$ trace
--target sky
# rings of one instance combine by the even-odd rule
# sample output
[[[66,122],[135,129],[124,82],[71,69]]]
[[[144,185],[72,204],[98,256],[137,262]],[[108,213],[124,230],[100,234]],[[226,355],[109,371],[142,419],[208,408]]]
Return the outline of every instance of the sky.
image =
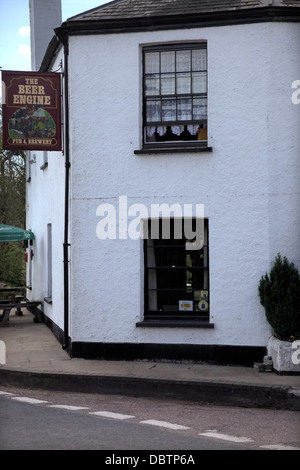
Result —
[[[29,0],[0,0],[0,67],[4,70],[13,70],[26,71],[31,70],[30,47],[30,31],[29,8]],[[62,0],[62,22],[75,15],[109,2],[111,0]]]

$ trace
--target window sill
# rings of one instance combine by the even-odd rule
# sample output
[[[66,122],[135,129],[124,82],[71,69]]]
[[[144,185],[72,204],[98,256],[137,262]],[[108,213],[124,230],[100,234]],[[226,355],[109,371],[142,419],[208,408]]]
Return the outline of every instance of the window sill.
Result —
[[[185,320],[143,320],[145,321],[138,322],[136,323],[136,327],[159,327],[157,328],[163,327],[188,328],[214,328],[214,324],[207,321],[201,320],[193,320],[189,321]]]
[[[52,297],[45,297],[44,300],[47,304],[51,304],[52,306]]]
[[[137,155],[155,154],[186,153],[195,153],[212,152],[212,147],[205,146],[185,147],[174,147],[169,146],[171,147],[157,147],[151,148],[143,147],[145,148],[139,150],[135,150],[134,153]]]
[[[43,170],[47,168],[48,166],[48,162],[44,162],[46,163],[42,163],[44,164],[40,166],[40,170]]]

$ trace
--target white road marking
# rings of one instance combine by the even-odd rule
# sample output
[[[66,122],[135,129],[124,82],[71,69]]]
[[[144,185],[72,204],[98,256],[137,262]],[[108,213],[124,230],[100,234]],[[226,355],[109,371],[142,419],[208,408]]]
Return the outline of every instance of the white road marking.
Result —
[[[147,421],[142,421],[139,423],[143,424],[147,424],[156,426],[163,427],[175,430],[186,430],[191,428],[184,426],[167,422],[163,421],[153,420],[145,420]]]
[[[77,410],[90,409],[87,407],[78,406],[66,405],[48,405],[48,407],[64,409],[68,410],[77,411]]]
[[[253,442],[253,439],[245,437],[234,436],[218,432],[217,430],[208,430],[198,435],[202,436],[215,438],[238,443]],[[144,421],[140,421],[141,424],[147,424],[166,428],[174,430],[186,430],[191,428],[163,421],[153,420],[146,420]],[[32,404],[37,404],[48,403],[48,401],[27,397],[14,396],[13,393],[2,391],[0,389],[0,395],[9,396],[11,399]],[[105,411],[100,411],[96,412],[91,412],[88,414],[99,416],[122,420],[135,418],[135,416]],[[262,445],[258,448],[270,450],[300,450],[300,447],[291,446],[282,444],[272,444],[268,445]],[[88,410],[88,407],[65,405],[48,405],[48,407],[70,410]]]
[[[277,444],[273,444],[275,445],[264,445],[259,447],[262,448],[272,450],[300,450],[300,447],[296,447],[285,445]]]
[[[41,400],[36,399],[27,397],[11,397],[11,399],[23,402],[25,402],[33,404],[48,403],[47,401]]]
[[[224,440],[233,442],[237,442],[241,443],[246,442],[253,442],[253,439],[252,439],[245,437],[241,437],[224,434],[216,431],[211,430],[203,433],[199,433],[199,435],[206,437],[210,437]]]
[[[109,412],[105,411],[99,411],[97,412],[91,412],[88,414],[105,417],[122,420],[130,419],[131,418],[135,418],[135,416],[122,414],[118,413]]]

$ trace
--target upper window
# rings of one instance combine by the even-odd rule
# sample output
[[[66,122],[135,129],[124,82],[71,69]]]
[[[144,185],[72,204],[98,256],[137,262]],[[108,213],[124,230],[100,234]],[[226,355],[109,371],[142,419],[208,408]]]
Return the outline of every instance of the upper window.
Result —
[[[196,44],[189,44],[160,47],[148,47],[143,50],[144,68],[144,144],[155,145],[163,145],[170,142],[183,145],[207,145],[207,52],[206,41]]]

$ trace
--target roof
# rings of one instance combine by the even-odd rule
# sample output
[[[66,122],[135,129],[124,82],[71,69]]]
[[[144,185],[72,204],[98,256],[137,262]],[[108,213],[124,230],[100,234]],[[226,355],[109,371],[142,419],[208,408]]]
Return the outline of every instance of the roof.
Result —
[[[195,27],[241,24],[266,21],[300,21],[300,0],[115,0],[70,18],[56,31],[65,37],[72,34],[99,34],[125,32],[149,31]]]
[[[300,22],[300,0],[115,0],[67,19],[60,27],[55,29],[55,35],[50,43],[41,66],[40,71],[48,70],[54,54],[59,45],[67,42],[68,36],[75,35],[102,34],[128,33],[135,32],[193,28],[242,24],[272,21],[285,21]]]
[[[137,18],[185,15],[195,15],[209,13],[241,10],[259,8],[272,6],[275,7],[300,7],[300,1],[282,0],[188,0],[115,0],[108,3],[70,18],[66,21],[90,21],[115,20],[129,18]]]

